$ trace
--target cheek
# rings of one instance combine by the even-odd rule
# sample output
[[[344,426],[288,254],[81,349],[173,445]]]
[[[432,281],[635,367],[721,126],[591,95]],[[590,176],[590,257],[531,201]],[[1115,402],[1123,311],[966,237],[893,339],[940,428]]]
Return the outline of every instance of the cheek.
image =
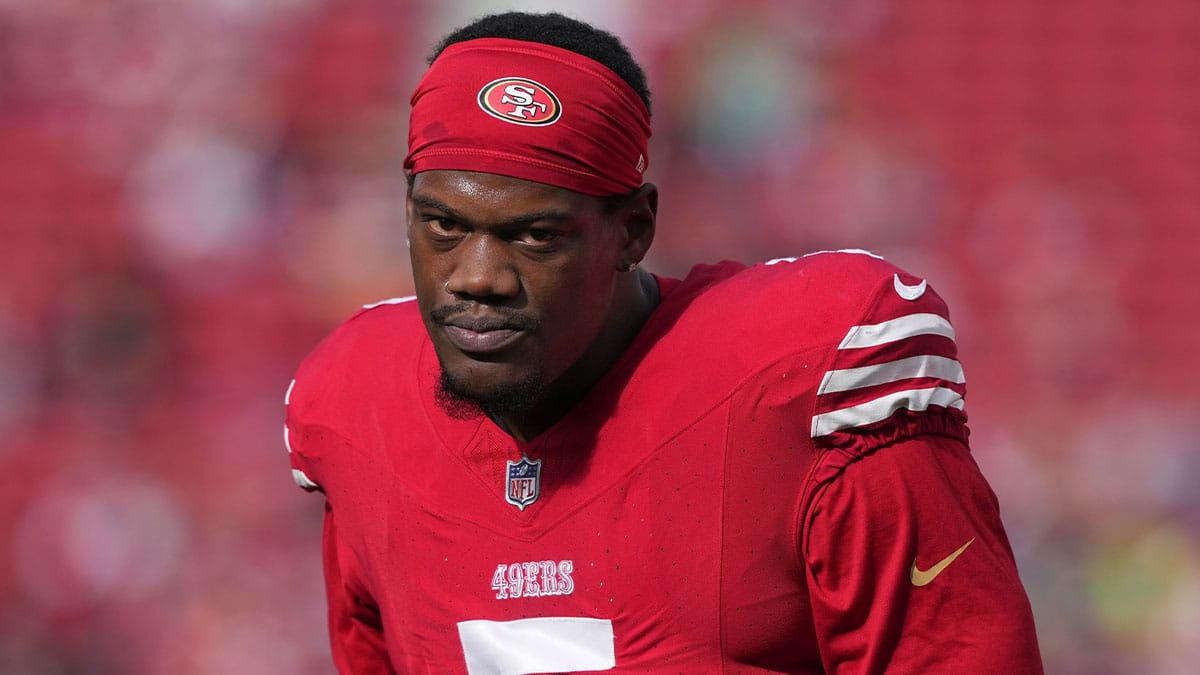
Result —
[[[425,290],[436,290],[440,288],[445,278],[442,268],[446,266],[445,256],[439,256],[430,251],[427,243],[417,239],[410,239],[409,256],[414,282],[419,294]]]
[[[531,296],[538,295],[548,307],[552,304],[556,308],[585,305],[589,306],[594,305],[598,295],[598,277],[594,262],[586,258],[575,258],[562,264],[533,270],[525,277],[527,288]]]
[[[431,311],[438,306],[445,303],[443,285],[446,280],[437,273],[437,265],[429,256],[416,255],[416,246],[414,241],[414,253],[410,256],[413,291],[420,311],[427,324],[427,328],[432,330],[433,326],[428,324]]]
[[[574,344],[587,341],[595,336],[611,309],[612,297],[612,278],[592,266],[582,269],[576,267],[546,282],[544,288],[548,290],[540,299],[545,322],[553,325],[553,330],[546,338],[557,342]]]

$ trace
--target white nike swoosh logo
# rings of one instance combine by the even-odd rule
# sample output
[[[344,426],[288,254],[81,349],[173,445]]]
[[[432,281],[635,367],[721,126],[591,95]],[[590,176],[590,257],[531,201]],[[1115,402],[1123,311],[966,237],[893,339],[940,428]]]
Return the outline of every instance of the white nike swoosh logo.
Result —
[[[903,283],[899,278],[898,274],[894,274],[894,288],[897,294],[902,298],[909,301],[914,301],[920,298],[925,292],[927,288],[927,280],[922,280],[918,285],[908,285]]]

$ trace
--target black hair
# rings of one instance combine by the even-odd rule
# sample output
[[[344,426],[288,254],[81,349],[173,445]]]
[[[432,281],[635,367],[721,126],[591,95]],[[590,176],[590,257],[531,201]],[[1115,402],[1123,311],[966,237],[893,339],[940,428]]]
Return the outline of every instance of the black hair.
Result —
[[[430,64],[449,46],[456,43],[479,38],[502,38],[541,43],[569,50],[597,61],[611,70],[631,86],[650,111],[650,94],[645,73],[619,38],[611,33],[587,23],[556,13],[541,14],[518,12],[507,12],[485,16],[448,34],[434,49],[428,60]]]

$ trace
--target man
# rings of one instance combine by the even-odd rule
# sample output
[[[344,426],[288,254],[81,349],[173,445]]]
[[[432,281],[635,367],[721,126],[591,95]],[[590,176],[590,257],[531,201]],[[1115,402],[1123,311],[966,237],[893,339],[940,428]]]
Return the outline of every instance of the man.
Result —
[[[408,235],[417,296],[367,307],[335,332],[306,360],[289,391],[286,437],[297,483],[326,494],[324,557],[334,660],[342,673],[516,673],[601,671],[672,673],[1041,672],[1031,615],[991,491],[968,452],[963,400],[964,382],[945,305],[926,282],[863,252],[823,253],[748,267],[734,262],[696,268],[683,280],[658,277],[639,268],[656,228],[657,188],[643,180],[649,134],[649,98],[641,70],[615,37],[561,16],[512,13],[484,18],[445,39],[413,96],[408,157]]]

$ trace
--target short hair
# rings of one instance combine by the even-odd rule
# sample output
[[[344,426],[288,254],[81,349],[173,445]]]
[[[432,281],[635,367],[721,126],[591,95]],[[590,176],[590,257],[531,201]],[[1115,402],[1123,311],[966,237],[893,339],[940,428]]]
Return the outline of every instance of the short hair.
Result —
[[[556,13],[541,14],[520,12],[506,12],[485,16],[448,34],[434,49],[427,61],[431,64],[449,46],[456,43],[481,38],[505,38],[545,44],[565,49],[595,60],[613,71],[637,93],[650,112],[650,93],[645,73],[620,39],[611,33],[587,23]]]

